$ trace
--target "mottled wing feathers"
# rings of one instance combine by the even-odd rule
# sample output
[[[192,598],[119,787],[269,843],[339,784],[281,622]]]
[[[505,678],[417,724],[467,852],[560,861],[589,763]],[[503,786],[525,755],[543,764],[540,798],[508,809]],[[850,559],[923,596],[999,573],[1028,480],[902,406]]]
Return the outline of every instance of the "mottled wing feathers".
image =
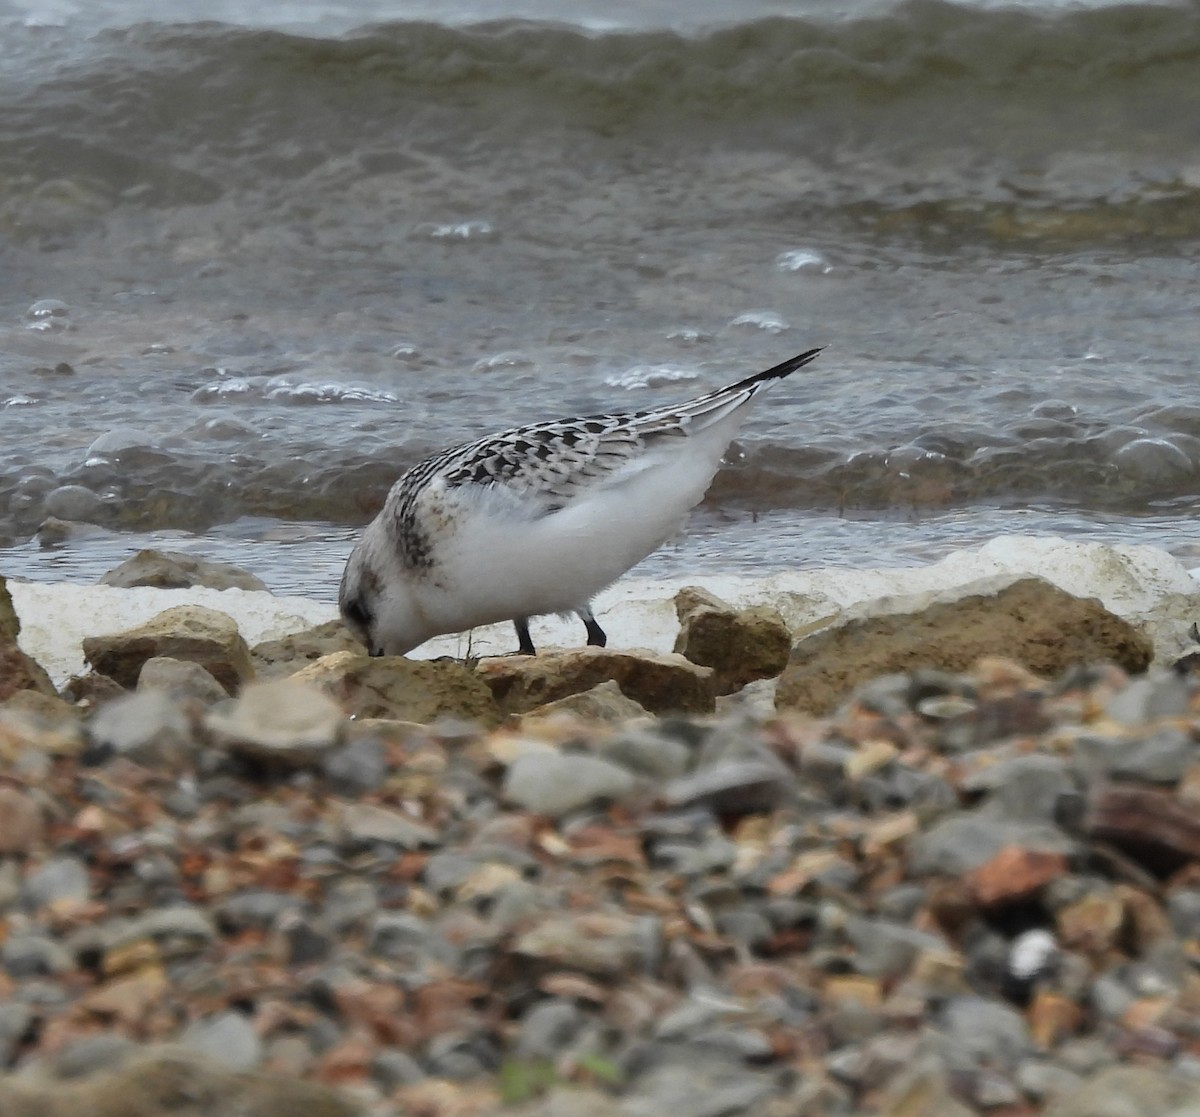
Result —
[[[390,491],[383,515],[402,560],[410,569],[429,565],[427,521],[443,516],[448,505],[506,496],[530,520],[558,512],[578,496],[598,485],[612,484],[639,470],[639,463],[665,442],[676,440],[721,419],[746,403],[759,389],[811,361],[820,350],[811,350],[771,369],[672,408],[535,423],[440,452],[410,469]]]

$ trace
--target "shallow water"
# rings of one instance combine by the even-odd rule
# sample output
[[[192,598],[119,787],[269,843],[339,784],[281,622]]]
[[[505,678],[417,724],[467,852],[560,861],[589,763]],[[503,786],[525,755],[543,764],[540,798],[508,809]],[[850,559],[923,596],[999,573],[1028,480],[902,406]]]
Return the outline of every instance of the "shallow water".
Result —
[[[277,589],[330,597],[346,550],[400,471],[428,452],[519,421],[681,400],[820,343],[828,352],[761,400],[685,539],[646,561],[642,573],[922,561],[1001,531],[1028,530],[1160,544],[1187,558],[1200,491],[1200,398],[1194,388],[1200,243],[1200,4],[968,6],[941,3],[741,6],[711,2],[680,27],[656,4],[559,9],[577,27],[537,22],[536,6],[457,5],[432,24],[420,6],[307,4],[202,9],[227,23],[184,24],[201,9],[130,4],[0,4],[0,98],[0,569],[11,576],[92,580],[142,545],[179,545],[247,565]],[[49,516],[105,528],[58,543]]]

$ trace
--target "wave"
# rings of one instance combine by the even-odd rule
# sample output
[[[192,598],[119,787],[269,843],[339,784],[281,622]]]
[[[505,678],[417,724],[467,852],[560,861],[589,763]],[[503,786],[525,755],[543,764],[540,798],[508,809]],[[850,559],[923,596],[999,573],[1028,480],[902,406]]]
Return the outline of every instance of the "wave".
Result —
[[[391,23],[332,40],[209,24],[178,27],[150,24],[100,34],[69,51],[28,36],[12,49],[5,85],[10,100],[0,132],[0,185],[74,182],[73,205],[206,203],[232,190],[279,191],[339,164],[361,175],[421,170],[421,162],[451,156],[468,164],[502,157],[518,147],[535,174],[562,160],[585,168],[597,144],[631,142],[669,157],[684,149],[763,147],[795,157],[806,204],[857,206],[869,220],[879,208],[912,213],[927,224],[921,206],[942,206],[934,218],[1016,235],[1045,231],[1019,214],[1045,204],[1124,206],[1121,228],[1137,232],[1144,207],[1188,232],[1200,187],[1200,81],[1200,0],[1174,5],[1138,4],[1064,12],[965,8],[937,0],[915,0],[873,18],[831,22],[772,17],[691,36],[666,31],[590,34],[566,26],[510,21],[456,29],[430,23]]]

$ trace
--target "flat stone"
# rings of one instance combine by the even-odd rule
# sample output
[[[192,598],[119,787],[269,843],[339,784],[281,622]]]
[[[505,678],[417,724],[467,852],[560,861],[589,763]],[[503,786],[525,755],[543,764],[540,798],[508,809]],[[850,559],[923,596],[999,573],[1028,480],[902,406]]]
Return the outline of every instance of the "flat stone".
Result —
[[[601,758],[584,754],[565,754],[554,752],[528,752],[517,756],[506,772],[503,787],[504,797],[521,808],[554,817],[559,817],[594,803],[617,799],[631,791],[635,784],[635,778],[628,770]]]
[[[314,763],[338,746],[345,730],[346,718],[340,706],[317,687],[290,678],[249,684],[231,707],[210,712],[205,722],[214,739],[232,751],[269,763],[295,768]]]
[[[347,803],[342,807],[339,819],[339,826],[345,841],[358,845],[377,843],[407,849],[436,846],[439,841],[437,832],[431,828],[413,820],[394,810],[366,803]]]
[[[231,588],[264,591],[268,588],[264,582],[252,573],[233,564],[208,559],[182,552],[143,549],[100,577],[100,584],[124,588],[147,587],[166,589],[204,586],[220,590]]]
[[[846,936],[854,948],[857,966],[861,973],[878,978],[891,978],[907,972],[921,952],[944,952],[948,945],[936,935],[887,920],[855,917],[849,920],[846,927]]]
[[[136,686],[142,668],[148,659],[162,656],[199,663],[231,694],[254,675],[248,648],[238,631],[236,622],[224,613],[197,605],[183,605],[163,611],[141,625],[115,634],[83,638],[84,656],[96,671],[113,679],[122,686],[131,689]]]
[[[637,702],[625,696],[615,681],[608,680],[578,694],[573,694],[535,707],[524,714],[523,719],[553,718],[564,715],[579,719],[607,724],[619,724],[633,719],[649,717],[648,711]]]
[[[737,1117],[748,1112],[758,1112],[756,1107],[774,1093],[775,1087],[771,1076],[763,1072],[724,1065],[722,1059],[694,1066],[664,1065],[640,1076],[622,1100],[621,1110],[626,1117],[662,1117],[665,1113],[678,1117]]]
[[[581,649],[543,652],[535,656],[507,656],[482,659],[476,668],[505,713],[522,713],[569,696],[582,693],[608,680],[616,683],[623,694],[654,714],[675,713],[711,713],[714,707],[713,669],[693,664],[680,655],[590,647]]]
[[[851,613],[849,618],[797,642],[782,676],[775,700],[780,709],[793,708],[819,716],[829,713],[857,686],[875,676],[930,667],[962,673],[983,657],[1004,656],[1043,676],[1055,677],[1074,665],[1114,662],[1132,674],[1144,671],[1153,657],[1153,644],[1145,634],[1092,599],[1075,598],[1040,578],[1023,578],[988,593],[974,593],[949,602],[938,601],[918,611],[872,616],[867,605]]]
[[[327,655],[290,676],[293,681],[316,686],[337,703],[344,712],[358,718],[383,718],[427,724],[442,718],[454,717],[492,727],[500,720],[500,712],[488,688],[476,673],[455,662],[410,660],[403,657],[373,657],[345,651]]]
[[[224,700],[228,697],[228,693],[212,674],[199,663],[167,657],[152,657],[144,662],[138,677],[137,686],[138,691],[153,690],[163,691],[175,698],[193,699],[205,705],[211,705]]]

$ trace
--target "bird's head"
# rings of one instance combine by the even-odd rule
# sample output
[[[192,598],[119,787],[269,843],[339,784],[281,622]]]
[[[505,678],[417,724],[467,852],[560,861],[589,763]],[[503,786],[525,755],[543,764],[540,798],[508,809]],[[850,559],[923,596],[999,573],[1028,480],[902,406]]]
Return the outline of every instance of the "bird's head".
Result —
[[[339,588],[339,607],[342,617],[354,636],[362,642],[371,656],[404,655],[434,634],[423,619],[414,597],[410,579],[393,548],[389,548],[377,521],[369,525],[349,556]]]

